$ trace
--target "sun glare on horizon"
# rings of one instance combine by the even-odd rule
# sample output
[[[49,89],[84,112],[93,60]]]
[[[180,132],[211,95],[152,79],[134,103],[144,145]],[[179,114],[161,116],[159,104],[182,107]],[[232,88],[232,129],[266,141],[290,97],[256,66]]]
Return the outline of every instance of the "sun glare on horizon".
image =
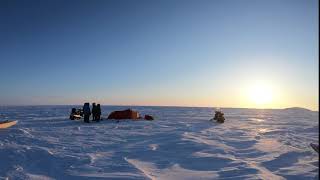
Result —
[[[258,106],[261,106],[266,105],[271,103],[273,99],[273,92],[271,86],[267,84],[262,83],[258,83],[256,84],[255,84],[248,89],[248,98],[250,101],[251,102]]]

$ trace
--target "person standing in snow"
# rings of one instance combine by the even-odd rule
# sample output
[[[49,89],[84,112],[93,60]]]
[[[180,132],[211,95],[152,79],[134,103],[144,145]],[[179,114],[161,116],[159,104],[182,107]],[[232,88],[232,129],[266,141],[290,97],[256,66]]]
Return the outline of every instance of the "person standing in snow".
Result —
[[[97,104],[96,111],[96,121],[100,121],[101,117],[101,109],[100,104]]]
[[[84,122],[89,123],[89,121],[90,123],[89,118],[91,114],[90,106],[89,103],[84,103],[83,110],[84,118]]]
[[[92,103],[92,120],[94,121],[98,120],[96,119],[97,115],[97,108],[96,103]]]

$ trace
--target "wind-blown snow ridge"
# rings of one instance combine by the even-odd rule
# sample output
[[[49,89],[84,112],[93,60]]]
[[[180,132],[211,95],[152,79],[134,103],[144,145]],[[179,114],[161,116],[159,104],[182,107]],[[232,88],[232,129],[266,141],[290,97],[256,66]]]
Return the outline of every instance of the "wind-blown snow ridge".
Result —
[[[129,159],[125,158],[126,162],[127,161],[138,169],[143,172],[143,174],[152,180],[156,180],[177,179],[184,179],[186,180],[191,179],[189,180],[197,179],[213,179],[218,177],[217,173],[214,171],[197,171],[185,169],[180,167],[179,164],[175,164],[168,168],[162,169],[160,169],[156,168],[154,164],[133,159]]]
[[[156,117],[156,121],[126,121],[118,123],[114,121],[103,121],[99,123],[85,124],[81,121],[72,121],[67,118],[72,106],[34,106],[32,107],[0,107],[0,114],[7,119],[14,119],[19,120],[18,124],[10,128],[0,130],[0,179],[140,179],[174,180],[187,179],[311,179],[318,178],[318,155],[309,146],[310,142],[318,143],[319,133],[318,112],[308,111],[268,110],[246,109],[223,109],[227,120],[223,125],[208,121],[213,117],[213,109],[205,108],[149,107],[130,107],[144,114],[151,114]],[[107,106],[102,108],[104,117],[112,111],[128,108],[126,107]]]

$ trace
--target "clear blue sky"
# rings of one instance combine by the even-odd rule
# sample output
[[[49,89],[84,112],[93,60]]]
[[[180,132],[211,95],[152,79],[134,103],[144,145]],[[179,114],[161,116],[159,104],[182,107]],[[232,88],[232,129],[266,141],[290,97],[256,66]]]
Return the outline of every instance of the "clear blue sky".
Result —
[[[96,101],[105,104],[172,105],[244,107],[250,105],[243,102],[239,88],[253,81],[266,81],[278,90],[273,94],[283,94],[274,107],[298,106],[318,109],[318,2],[314,0],[165,0],[158,1],[126,0],[113,1],[109,0],[71,0],[67,1],[51,0],[28,1],[0,0],[0,81],[1,85],[0,104],[5,105],[36,104],[80,104],[85,101]]]

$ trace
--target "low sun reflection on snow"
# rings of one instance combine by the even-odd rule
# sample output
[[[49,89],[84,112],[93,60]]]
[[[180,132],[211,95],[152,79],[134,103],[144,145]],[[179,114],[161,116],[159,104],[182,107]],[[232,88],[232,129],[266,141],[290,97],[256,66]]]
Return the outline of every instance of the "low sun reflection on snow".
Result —
[[[262,128],[258,129],[259,134],[260,133],[263,133],[270,132],[270,130],[266,128]]]
[[[262,122],[266,120],[258,118],[257,118],[250,118],[250,120],[258,122]]]

